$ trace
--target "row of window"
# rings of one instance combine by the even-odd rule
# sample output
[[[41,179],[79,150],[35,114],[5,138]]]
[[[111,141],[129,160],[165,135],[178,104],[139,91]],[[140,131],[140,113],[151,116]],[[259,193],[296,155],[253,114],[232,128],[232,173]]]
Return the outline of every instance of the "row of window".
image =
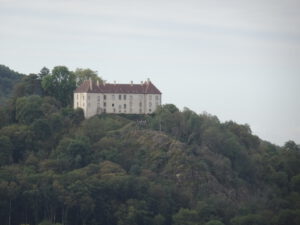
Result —
[[[125,94],[123,95],[119,94],[118,97],[119,100],[123,100],[121,99],[125,100],[127,99],[127,95]],[[156,100],[159,100],[159,96],[157,94],[155,97]],[[132,100],[133,98],[133,96],[131,95],[129,95],[129,99]],[[105,95],[103,97],[105,101],[107,99],[107,95]],[[110,96],[112,97],[112,100],[115,100],[115,95]],[[152,100],[152,95],[149,95],[149,100]],[[140,95],[140,99],[144,98],[143,97],[143,95]],[[100,96],[99,97],[98,95],[97,100],[100,101]],[[79,94],[77,94],[77,99],[79,99]],[[84,99],[84,94],[82,97],[83,101]],[[90,100],[90,96],[88,96],[88,100]]]
[[[126,109],[123,110],[123,112],[121,108],[120,110],[119,108],[118,113],[127,113]],[[131,107],[129,110],[129,113],[132,113],[133,111]],[[116,113],[116,109],[114,107],[113,109],[113,113]],[[143,113],[142,109],[139,109],[139,113]],[[106,109],[102,109],[104,110],[102,111],[106,113]],[[149,110],[150,114],[152,111],[150,108]]]
[[[106,102],[103,102],[103,106],[105,107],[107,106]],[[149,103],[149,107],[152,107],[152,103],[150,101]],[[142,102],[140,102],[139,105],[140,109],[142,106]],[[125,110],[127,105],[125,104],[124,104],[123,107]],[[89,102],[88,102],[87,106],[89,107],[91,106]],[[83,108],[85,106],[84,101],[82,104]],[[115,105],[116,104],[112,103],[112,107],[115,107]],[[130,109],[132,106],[132,102],[130,102]],[[97,105],[99,108],[100,104],[99,101]],[[79,102],[77,102],[77,107],[79,107]],[[122,108],[122,105],[119,105],[119,108]],[[158,104],[156,101],[156,106],[158,106]]]

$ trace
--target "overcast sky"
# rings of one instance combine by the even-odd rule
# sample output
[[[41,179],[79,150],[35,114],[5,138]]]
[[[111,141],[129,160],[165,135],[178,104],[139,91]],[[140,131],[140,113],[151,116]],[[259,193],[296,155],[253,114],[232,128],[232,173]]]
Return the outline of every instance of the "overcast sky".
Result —
[[[8,65],[11,69],[24,73],[37,73],[44,65],[51,69],[57,65],[64,65],[73,71],[77,68],[91,68],[109,82],[116,82],[128,83],[132,80],[136,83],[149,78],[163,93],[163,103],[174,103],[181,109],[187,107],[198,113],[205,111],[217,116],[221,121],[232,120],[242,124],[249,123],[253,133],[270,142],[281,145],[291,139],[300,144],[300,0],[230,0],[224,1],[206,0],[167,0],[109,0],[105,1],[97,0],[0,0],[0,64]]]

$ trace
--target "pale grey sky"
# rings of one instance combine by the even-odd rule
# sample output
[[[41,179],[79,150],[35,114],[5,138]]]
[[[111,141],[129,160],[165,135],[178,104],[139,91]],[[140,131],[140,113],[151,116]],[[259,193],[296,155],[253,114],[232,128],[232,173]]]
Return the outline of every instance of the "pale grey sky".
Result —
[[[253,133],[268,141],[281,145],[291,139],[300,142],[300,0],[229,0],[225,1],[203,0],[168,1],[164,0],[111,0],[107,1],[87,0],[0,0],[0,63],[22,73],[37,73],[44,65],[51,69],[57,65],[65,65],[72,70],[78,67],[95,69],[107,81],[128,82],[132,80],[137,83],[149,77],[163,93],[163,103],[174,103],[181,109],[185,106],[198,113],[205,111],[218,116],[221,121],[232,120],[242,124],[247,123],[251,126]]]

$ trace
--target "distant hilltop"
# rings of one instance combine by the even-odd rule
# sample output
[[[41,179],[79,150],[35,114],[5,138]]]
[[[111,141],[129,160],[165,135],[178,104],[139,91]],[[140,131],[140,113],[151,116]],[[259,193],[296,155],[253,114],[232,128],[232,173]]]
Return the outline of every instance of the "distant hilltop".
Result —
[[[148,79],[140,84],[133,84],[133,82],[128,84],[110,83],[88,80],[84,81],[74,92],[74,109],[78,108],[82,108],[84,112],[85,117],[88,118],[98,114],[104,113],[121,114],[150,114],[154,112],[161,103],[161,96],[162,94],[158,88]]]

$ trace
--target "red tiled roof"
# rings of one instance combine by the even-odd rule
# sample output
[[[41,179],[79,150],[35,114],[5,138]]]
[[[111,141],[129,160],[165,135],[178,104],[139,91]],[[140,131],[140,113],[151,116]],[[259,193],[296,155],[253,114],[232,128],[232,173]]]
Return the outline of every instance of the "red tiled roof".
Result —
[[[92,89],[91,86],[91,81],[87,80],[86,79],[75,91],[75,93],[121,93],[142,94],[161,94],[161,93],[151,82],[151,81],[144,82],[143,84],[114,84],[108,83],[104,84],[100,83],[99,86],[94,82],[92,82]]]

